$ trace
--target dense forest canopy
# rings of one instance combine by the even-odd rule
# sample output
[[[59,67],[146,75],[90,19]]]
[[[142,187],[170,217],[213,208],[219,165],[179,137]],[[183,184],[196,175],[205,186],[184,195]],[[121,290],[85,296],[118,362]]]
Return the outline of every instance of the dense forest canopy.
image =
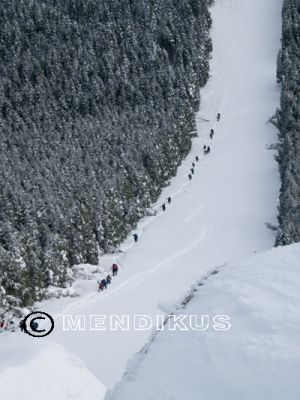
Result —
[[[51,285],[64,287],[70,278],[70,266],[82,262],[97,263],[99,252],[112,250],[124,239],[175,172],[180,162],[190,149],[192,137],[195,133],[195,112],[199,106],[199,89],[208,79],[211,44],[209,33],[211,19],[208,10],[210,0],[2,0],[0,4],[0,262],[0,294],[2,307],[27,305],[42,297],[44,289]]]
[[[277,113],[277,122],[280,132],[280,148],[278,160],[279,160],[282,185],[280,194],[279,217],[279,229],[276,242],[277,245],[284,245],[300,241],[300,89],[300,0],[284,0],[283,11],[282,49],[280,51],[278,56],[277,75],[278,82],[282,82],[281,104],[281,108]]]

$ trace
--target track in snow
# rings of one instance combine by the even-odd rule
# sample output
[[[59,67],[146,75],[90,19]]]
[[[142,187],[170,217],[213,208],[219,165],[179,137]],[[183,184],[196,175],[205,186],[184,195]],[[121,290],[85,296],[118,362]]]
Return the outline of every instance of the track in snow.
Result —
[[[170,186],[164,190],[157,204],[157,209],[169,195],[174,200],[165,213],[160,212],[158,216],[144,219],[137,228],[141,234],[140,241],[133,246],[130,237],[122,248],[126,251],[116,258],[124,267],[105,294],[92,293],[79,300],[65,300],[70,303],[64,308],[63,313],[75,314],[147,314],[153,316],[160,312],[160,304],[173,304],[186,293],[190,286],[214,266],[246,257],[254,252],[271,248],[274,241],[273,233],[265,228],[264,222],[276,222],[276,209],[279,186],[279,178],[273,152],[266,149],[266,144],[276,141],[275,129],[266,122],[276,109],[279,93],[276,87],[275,68],[276,53],[279,47],[281,2],[270,0],[218,1],[212,8],[214,26],[212,32],[214,50],[211,65],[211,79],[201,93],[202,103],[197,121],[199,137],[194,140],[190,155],[184,160]],[[81,358],[96,377],[108,387],[114,385],[120,378],[131,355],[140,350],[152,332],[62,332],[62,315],[57,315],[56,328],[50,339],[58,342]],[[211,143],[212,154],[202,157],[202,146],[209,143],[209,132],[212,127],[215,131],[215,136]],[[196,155],[201,156],[192,180],[188,182],[187,175]],[[221,112],[221,121],[217,124],[215,116]]]

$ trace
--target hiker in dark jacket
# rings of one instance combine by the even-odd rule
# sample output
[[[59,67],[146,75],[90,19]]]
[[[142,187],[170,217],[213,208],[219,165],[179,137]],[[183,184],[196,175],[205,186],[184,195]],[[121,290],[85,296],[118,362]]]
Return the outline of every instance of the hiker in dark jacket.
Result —
[[[110,275],[107,275],[106,280],[107,284],[111,284],[111,281],[112,279]]]
[[[214,130],[212,129],[211,128],[210,135],[210,139],[213,139],[214,134]]]
[[[172,197],[168,197],[167,200],[168,204],[171,204],[172,199],[170,198]]]
[[[192,175],[190,173],[188,176],[189,180],[192,180]]]
[[[197,155],[195,158],[197,162],[199,161],[199,157]]]
[[[133,234],[134,241],[137,242],[139,237],[138,238],[138,234],[134,233],[136,234]]]
[[[163,211],[166,211],[166,207],[165,202],[161,207]]]
[[[216,118],[219,123],[221,115],[222,114],[218,113]]]
[[[116,276],[118,272],[119,267],[118,266],[116,263],[114,263],[111,268],[111,269],[113,276]]]
[[[21,332],[25,332],[26,324],[25,326],[25,321],[26,320],[22,319],[19,324],[19,326],[21,330]]]

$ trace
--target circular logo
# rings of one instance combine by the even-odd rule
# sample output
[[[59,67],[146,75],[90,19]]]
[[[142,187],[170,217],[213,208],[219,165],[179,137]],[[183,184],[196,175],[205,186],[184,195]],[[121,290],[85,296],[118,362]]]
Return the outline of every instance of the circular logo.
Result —
[[[44,337],[48,335],[53,331],[54,327],[54,321],[52,317],[48,314],[44,312],[36,311],[26,316],[23,323],[24,329],[25,332],[31,336],[36,337]],[[43,321],[42,326],[43,324],[43,328],[39,328],[39,322],[40,322]]]

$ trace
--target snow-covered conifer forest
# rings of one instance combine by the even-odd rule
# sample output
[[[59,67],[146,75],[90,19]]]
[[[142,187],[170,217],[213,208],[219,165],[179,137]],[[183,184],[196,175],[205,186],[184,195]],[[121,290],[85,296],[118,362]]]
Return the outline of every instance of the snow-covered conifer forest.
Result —
[[[277,65],[277,81],[282,84],[281,105],[275,116],[275,121],[280,131],[279,162],[282,185],[280,195],[279,218],[279,228],[276,243],[279,245],[284,245],[300,241],[300,121],[300,100],[299,96],[300,76],[300,0],[284,0],[282,16],[283,17],[282,38],[282,47],[279,51]]]
[[[112,251],[137,223],[151,203],[156,200],[162,188],[175,173],[178,166],[191,147],[191,138],[196,134],[195,113],[199,106],[199,90],[208,80],[211,45],[209,34],[211,23],[207,0],[32,0],[3,0],[0,5],[0,218],[0,290],[13,305],[27,305],[40,298],[44,288],[50,285],[63,286],[71,279],[69,267],[81,263],[97,263],[99,252]]]

